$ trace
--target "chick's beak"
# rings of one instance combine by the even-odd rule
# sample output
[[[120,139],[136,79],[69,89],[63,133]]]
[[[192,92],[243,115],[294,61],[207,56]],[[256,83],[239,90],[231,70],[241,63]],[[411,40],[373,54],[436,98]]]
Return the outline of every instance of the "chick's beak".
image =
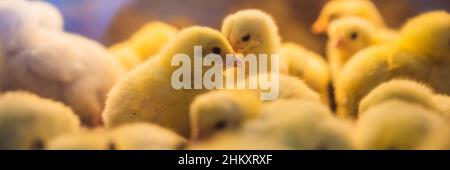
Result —
[[[328,22],[322,19],[318,19],[313,25],[312,28],[312,32],[316,34],[320,34],[325,32],[327,28],[328,24]]]

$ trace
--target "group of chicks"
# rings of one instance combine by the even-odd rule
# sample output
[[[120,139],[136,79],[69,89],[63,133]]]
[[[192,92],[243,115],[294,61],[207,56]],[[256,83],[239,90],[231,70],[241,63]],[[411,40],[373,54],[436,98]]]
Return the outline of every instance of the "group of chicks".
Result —
[[[327,59],[295,43],[282,41],[276,23],[269,14],[256,9],[242,10],[228,16],[224,19],[221,31],[206,27],[194,26],[180,30],[163,22],[151,22],[138,31],[127,40],[107,48],[92,40],[63,30],[63,19],[58,9],[43,1],[19,0],[1,0],[0,8],[0,149],[450,149],[450,96],[450,82],[446,79],[450,73],[450,14],[445,11],[431,11],[412,18],[399,30],[388,28],[371,0],[332,0],[326,4],[312,28],[314,33],[328,32]],[[176,90],[171,85],[172,73],[178,68],[172,66],[172,57],[181,53],[187,54],[194,62],[194,46],[202,46],[203,54],[216,53],[224,58],[228,54],[280,54],[279,98],[273,101],[261,101],[258,94],[264,89],[242,89],[228,90],[188,89]],[[270,76],[271,72],[249,75],[248,79]],[[336,101],[337,107],[336,114],[332,106]],[[203,74],[208,69],[204,65]]]

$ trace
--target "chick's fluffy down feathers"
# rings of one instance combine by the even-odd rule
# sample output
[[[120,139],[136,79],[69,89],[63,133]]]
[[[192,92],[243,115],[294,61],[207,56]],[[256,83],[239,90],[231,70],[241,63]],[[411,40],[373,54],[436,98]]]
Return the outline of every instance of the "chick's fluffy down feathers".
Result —
[[[37,95],[26,92],[8,92],[0,95],[0,139],[0,149],[44,149],[42,148],[32,148],[38,145],[45,145],[39,147],[44,147],[47,142],[52,138],[65,133],[71,133],[76,131],[79,129],[80,123],[78,118],[70,108],[58,102],[38,97]]]

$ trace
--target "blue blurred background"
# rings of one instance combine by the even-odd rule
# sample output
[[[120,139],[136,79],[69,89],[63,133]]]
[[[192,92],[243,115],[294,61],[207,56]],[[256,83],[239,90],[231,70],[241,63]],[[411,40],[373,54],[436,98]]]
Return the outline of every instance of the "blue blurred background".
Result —
[[[328,0],[47,0],[56,5],[63,13],[65,20],[65,29],[68,31],[78,33],[96,40],[108,46],[112,44],[123,40],[145,23],[151,21],[159,20],[172,24],[180,28],[192,25],[204,25],[219,29],[223,18],[228,14],[236,11],[240,9],[253,8],[258,8],[264,10],[274,16],[279,26],[284,41],[294,41],[323,54],[323,49],[325,41],[325,35],[315,35],[310,32],[310,27],[317,16],[321,8]],[[408,18],[422,12],[437,9],[450,10],[450,0],[374,0],[389,26],[397,28]]]

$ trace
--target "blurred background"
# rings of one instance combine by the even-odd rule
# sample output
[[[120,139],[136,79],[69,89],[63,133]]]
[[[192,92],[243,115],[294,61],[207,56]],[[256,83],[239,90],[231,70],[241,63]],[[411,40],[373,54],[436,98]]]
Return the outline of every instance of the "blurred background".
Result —
[[[47,0],[57,6],[63,13],[65,20],[65,29],[70,32],[74,32],[96,40],[107,46],[123,40],[147,22],[154,21],[161,21],[166,22],[180,28],[192,25],[201,25],[208,26],[219,29],[222,21],[225,16],[241,9],[256,8],[261,9],[271,14],[275,19],[278,25],[284,41],[293,41],[303,45],[319,53],[324,54],[325,41],[326,35],[315,35],[311,33],[310,28],[312,24],[318,15],[322,7],[328,0]],[[438,9],[450,11],[450,0],[373,0],[381,12],[386,22],[390,27],[399,28],[406,19],[419,13],[426,11]]]

